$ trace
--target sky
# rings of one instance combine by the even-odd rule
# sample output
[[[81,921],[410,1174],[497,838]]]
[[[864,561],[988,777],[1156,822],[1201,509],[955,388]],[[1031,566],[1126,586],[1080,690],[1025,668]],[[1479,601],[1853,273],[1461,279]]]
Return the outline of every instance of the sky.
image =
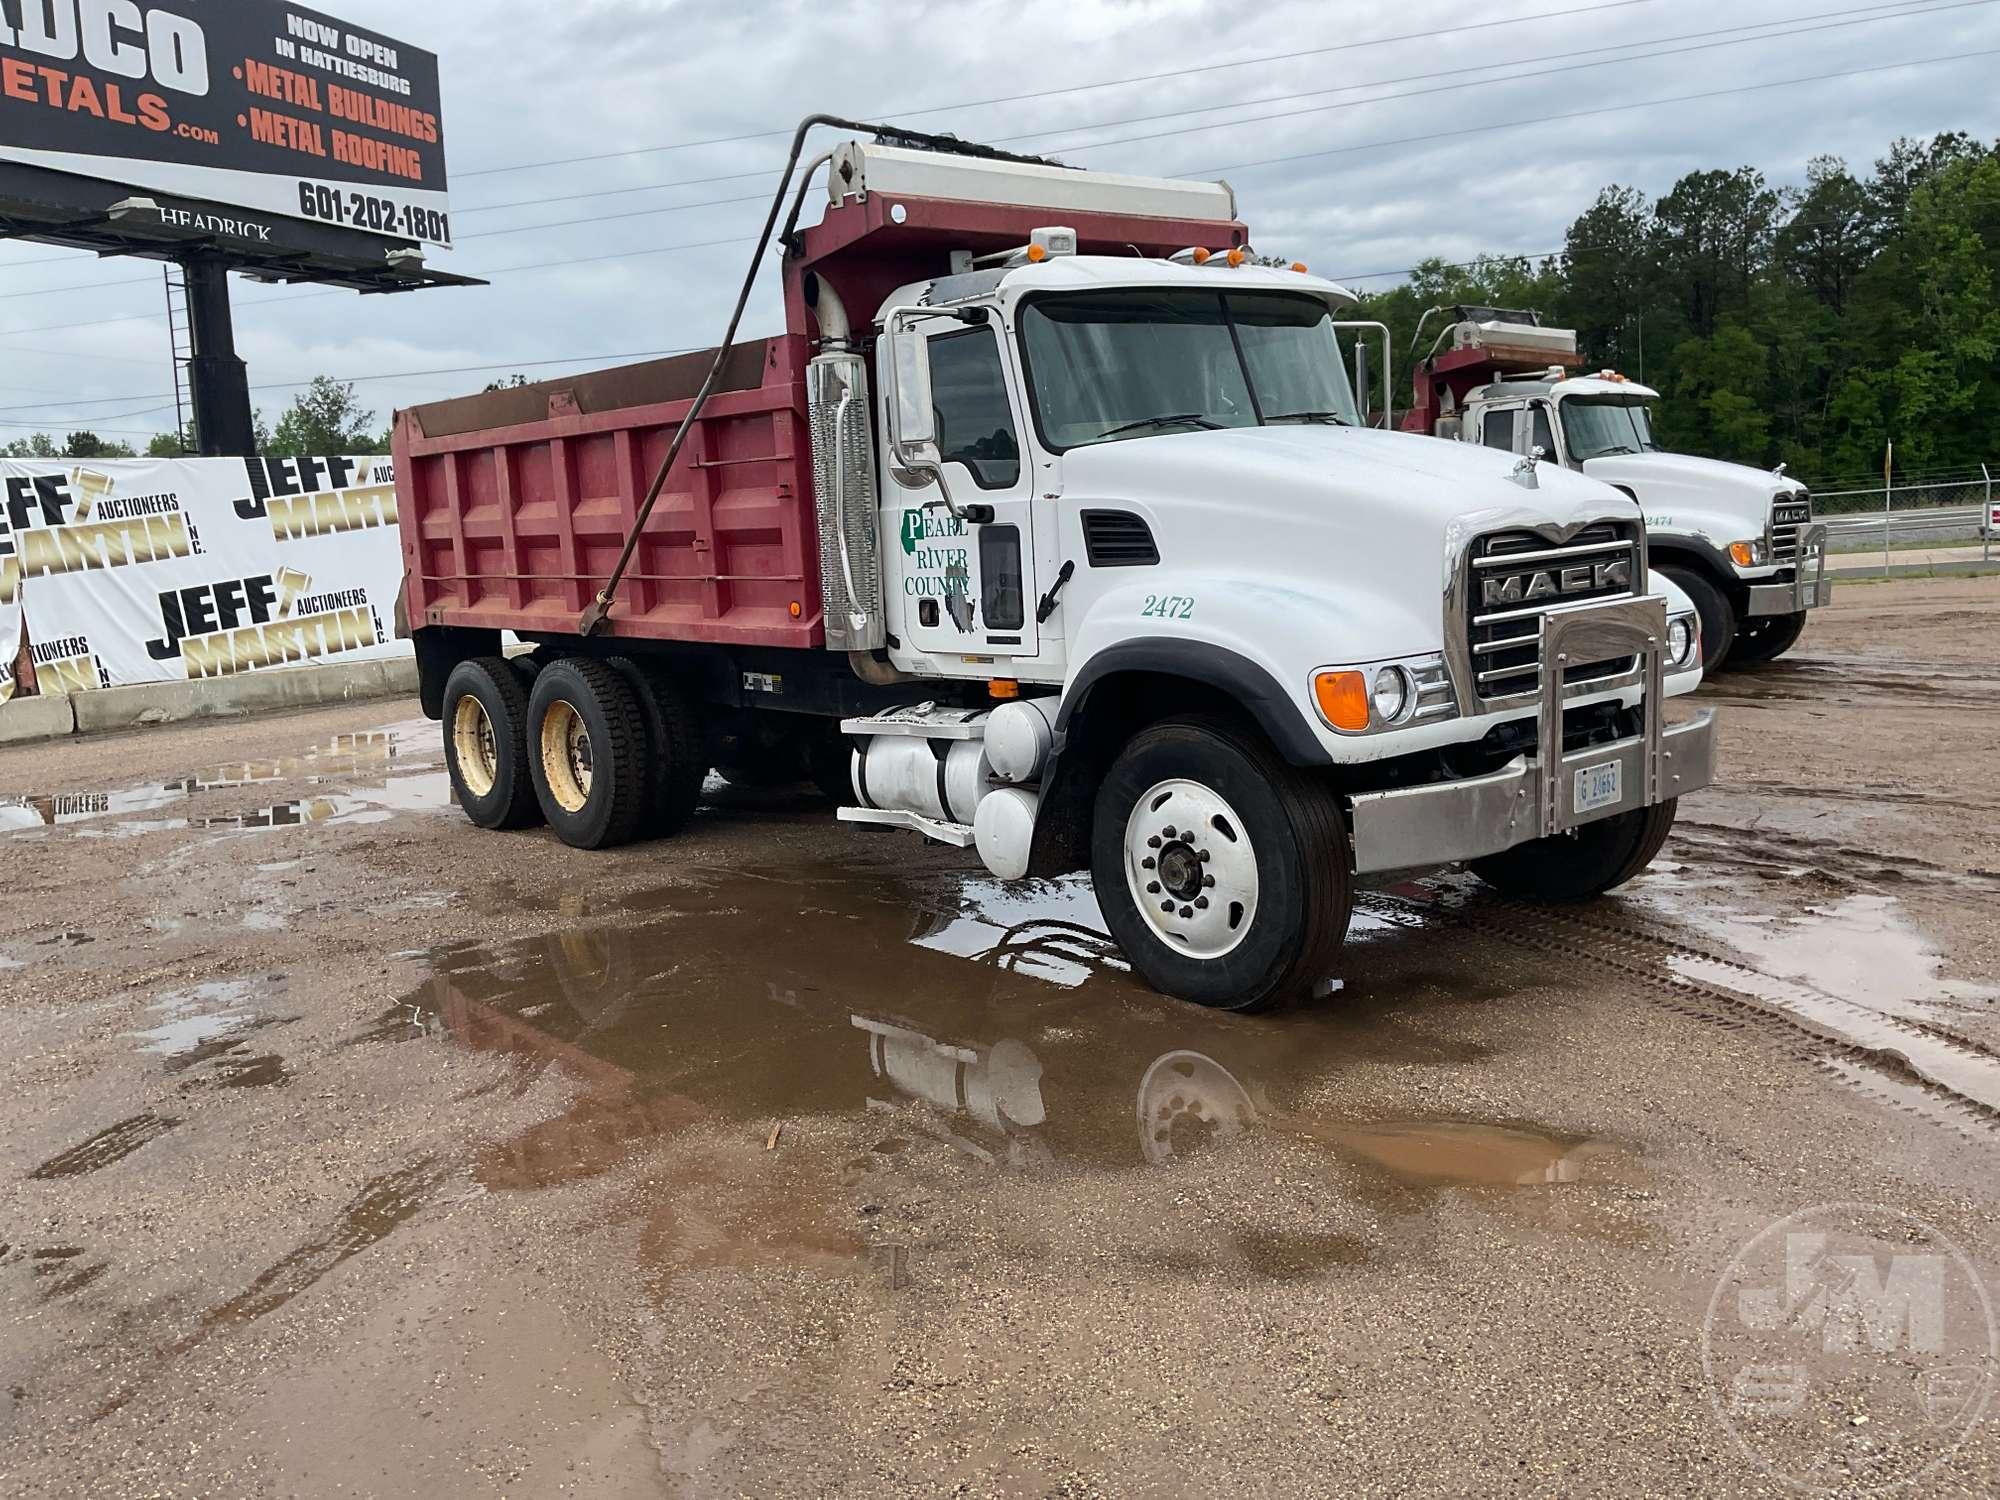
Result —
[[[982,0],[857,4],[831,0],[565,0],[320,0],[319,9],[440,55],[455,248],[430,262],[493,284],[382,297],[235,283],[236,334],[258,404],[273,420],[313,375],[352,379],[383,427],[396,407],[465,393],[513,370],[537,379],[717,341],[797,119],[811,111],[877,119],[1053,155],[1070,164],[1151,175],[1227,178],[1260,251],[1296,258],[1361,290],[1380,290],[1421,258],[1551,252],[1601,188],[1617,182],[1657,196],[1690,170],[1751,165],[1776,185],[1800,183],[1813,156],[1835,154],[1863,173],[1894,138],[1955,129],[2000,138],[2000,46],[2000,0],[1490,0],[1475,7],[1432,0],[1071,0],[1054,6]],[[168,335],[158,263],[0,243],[0,439],[84,428],[137,443],[173,426]],[[781,320],[774,260],[763,268],[744,334],[775,332]]]

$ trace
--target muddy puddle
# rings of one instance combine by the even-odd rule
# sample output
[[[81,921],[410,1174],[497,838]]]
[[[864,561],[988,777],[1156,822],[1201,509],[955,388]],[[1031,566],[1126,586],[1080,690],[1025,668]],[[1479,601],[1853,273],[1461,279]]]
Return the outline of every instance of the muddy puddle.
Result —
[[[1381,896],[1359,918],[1338,1002],[1271,1017],[1238,1018],[1165,1002],[1130,977],[1083,879],[1003,887],[980,876],[943,876],[916,888],[895,877],[828,871],[714,873],[705,887],[644,894],[619,903],[651,917],[645,926],[590,926],[498,948],[454,947],[430,955],[434,977],[358,1035],[356,1045],[444,1043],[513,1055],[526,1070],[553,1066],[583,1085],[587,1098],[569,1120],[504,1149],[480,1168],[489,1186],[539,1186],[604,1170],[628,1145],[706,1120],[798,1131],[817,1118],[877,1116],[897,1152],[918,1134],[996,1168],[1115,1170],[1167,1165],[1253,1132],[1276,1133],[1407,1184],[1541,1189],[1587,1179],[1599,1162],[1629,1162],[1631,1153],[1519,1122],[1340,1120],[1302,1102],[1339,1093],[1328,1082],[1361,1063],[1433,1061],[1436,1044],[1383,1017],[1389,1007],[1495,1003],[1499,990],[1438,972],[1424,905]]]
[[[259,831],[328,823],[381,822],[400,813],[441,810],[450,806],[450,787],[443,770],[436,726],[419,719],[368,732],[338,735],[295,756],[220,764],[180,778],[102,792],[0,795],[0,834],[30,835],[50,829],[75,829],[78,837],[130,837],[165,831]],[[289,799],[247,811],[203,815],[199,809],[216,795],[269,783],[295,781],[311,787],[327,786],[326,793]]]

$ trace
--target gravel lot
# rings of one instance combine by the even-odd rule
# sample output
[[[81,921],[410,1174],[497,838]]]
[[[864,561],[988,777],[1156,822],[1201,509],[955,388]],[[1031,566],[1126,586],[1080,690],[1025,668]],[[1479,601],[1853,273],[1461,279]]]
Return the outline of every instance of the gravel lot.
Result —
[[[1703,689],[1725,720],[1724,787],[1688,800],[1662,861],[1620,896],[1557,915],[1499,901],[1457,875],[1367,895],[1334,994],[1275,1019],[1218,1018],[1136,986],[1099,930],[1087,882],[1002,890],[955,853],[835,825],[801,793],[712,792],[684,839],[592,857],[536,833],[482,834],[450,808],[433,727],[385,704],[9,749],[0,760],[0,828],[15,913],[0,943],[0,1493],[73,1496],[1597,1494],[1842,1494],[1904,1481],[1907,1494],[1985,1496],[2000,1490],[2000,1418],[1975,1419],[1999,1372],[1971,1276],[2000,1293],[2000,631],[2000,579],[1846,586],[1791,658]],[[1853,1325],[1834,1236],[1797,1267],[1758,1235],[1790,1214],[1845,1203],[1864,1248],[1944,1278],[1938,1329]],[[1731,1371],[1795,1357],[1812,1367],[1811,1395],[1786,1414],[1745,1417]]]

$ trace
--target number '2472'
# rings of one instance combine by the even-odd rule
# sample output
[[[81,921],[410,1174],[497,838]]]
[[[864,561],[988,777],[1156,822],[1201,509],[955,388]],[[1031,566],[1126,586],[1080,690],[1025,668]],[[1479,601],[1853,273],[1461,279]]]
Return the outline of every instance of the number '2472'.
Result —
[[[1192,619],[1196,600],[1189,596],[1172,595],[1168,596],[1148,595],[1141,611],[1142,618],[1152,618],[1186,620]]]

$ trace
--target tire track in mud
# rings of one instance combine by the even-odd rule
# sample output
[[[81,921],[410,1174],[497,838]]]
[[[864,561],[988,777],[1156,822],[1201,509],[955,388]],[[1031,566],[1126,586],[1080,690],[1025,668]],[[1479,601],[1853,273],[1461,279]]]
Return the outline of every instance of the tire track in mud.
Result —
[[[1481,896],[1440,902],[1426,913],[1425,926],[1442,919],[1466,933],[1493,937],[1524,950],[1569,960],[1598,973],[1609,970],[1638,981],[1650,1002],[1703,1023],[1747,1033],[1899,1110],[1910,1111],[1975,1140],[2000,1138],[2000,1052],[1940,1026],[1892,1017],[1798,981],[1775,976],[1681,940],[1634,929],[1588,913]],[[1379,899],[1365,902],[1372,913],[1410,925],[1409,907]]]

